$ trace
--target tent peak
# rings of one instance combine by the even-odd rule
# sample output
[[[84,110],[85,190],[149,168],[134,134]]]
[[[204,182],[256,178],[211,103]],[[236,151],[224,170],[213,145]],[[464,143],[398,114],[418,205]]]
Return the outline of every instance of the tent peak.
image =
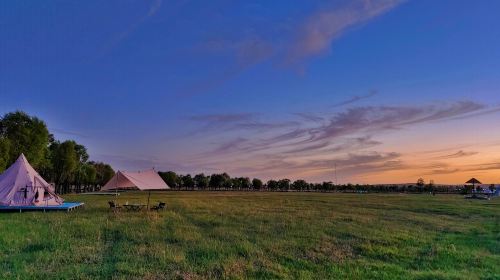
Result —
[[[24,154],[25,153],[21,153],[17,160],[15,161],[25,166],[29,166],[31,167],[31,165],[29,163],[29,162]]]

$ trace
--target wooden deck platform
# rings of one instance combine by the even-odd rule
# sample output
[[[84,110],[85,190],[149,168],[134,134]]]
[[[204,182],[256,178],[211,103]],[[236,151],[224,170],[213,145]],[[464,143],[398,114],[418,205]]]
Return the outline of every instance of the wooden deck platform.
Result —
[[[84,203],[80,202],[65,202],[61,205],[55,206],[0,206],[0,212],[16,212],[37,211],[44,211],[42,212],[51,211],[65,211],[69,212],[73,210],[84,206]]]

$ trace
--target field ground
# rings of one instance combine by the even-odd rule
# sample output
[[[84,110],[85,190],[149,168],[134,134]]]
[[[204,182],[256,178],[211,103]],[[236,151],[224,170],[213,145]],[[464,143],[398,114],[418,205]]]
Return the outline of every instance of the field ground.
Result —
[[[485,201],[464,200],[461,196],[441,195],[297,193],[193,192],[176,192],[152,193],[152,201],[165,201],[169,208],[161,213],[131,212],[111,213],[107,204],[109,196],[72,195],[65,196],[67,201],[82,201],[87,204],[84,209],[68,213],[0,213],[0,279],[67,279],[165,279],[246,278],[269,279],[273,278],[318,279],[500,279],[500,199]],[[120,203],[139,201],[146,202],[147,193],[125,193],[118,198]]]

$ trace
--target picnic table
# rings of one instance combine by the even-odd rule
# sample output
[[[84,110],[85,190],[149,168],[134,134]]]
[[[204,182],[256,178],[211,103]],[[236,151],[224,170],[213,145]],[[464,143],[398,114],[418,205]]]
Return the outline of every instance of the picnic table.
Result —
[[[144,204],[127,204],[123,205],[127,210],[128,211],[139,211],[143,209],[146,205]]]

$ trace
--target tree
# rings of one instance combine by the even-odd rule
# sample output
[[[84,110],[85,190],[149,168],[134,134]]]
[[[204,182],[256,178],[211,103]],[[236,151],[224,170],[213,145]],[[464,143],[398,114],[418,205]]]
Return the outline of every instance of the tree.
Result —
[[[69,192],[70,184],[74,181],[77,169],[79,163],[74,141],[66,141],[61,143],[55,141],[51,146],[51,157],[53,169],[53,175],[54,181],[57,186],[63,185],[63,189],[59,191],[65,193]]]
[[[288,179],[282,179],[278,181],[278,185],[279,185],[278,187],[283,191],[288,191],[290,188],[290,180]]]
[[[88,191],[92,185],[92,187],[96,185],[96,177],[97,173],[96,169],[93,164],[87,163],[80,163],[79,165],[76,173],[75,184],[78,188],[78,192],[82,191],[81,187],[83,186],[83,191]],[[94,189],[93,187],[92,190]]]
[[[230,183],[230,188],[232,188],[236,190],[240,190],[242,187],[241,181],[240,178],[234,178],[229,181]],[[228,185],[227,182],[226,185]]]
[[[227,190],[227,189],[231,189],[233,186],[233,181],[232,181],[230,176],[225,171],[222,175],[223,179],[223,182],[222,187]]]
[[[259,190],[262,189],[263,186],[263,182],[259,179],[258,178],[254,178],[252,181],[252,186],[255,190]]]
[[[176,173],[172,171],[167,171],[169,172],[158,172],[158,173],[160,176],[165,182],[169,187],[174,188],[180,186],[181,181],[179,177]]]
[[[425,182],[423,178],[419,178],[417,181],[417,186],[420,192],[421,190],[422,192],[424,185],[425,187]]]
[[[8,156],[6,166],[10,165],[23,153],[31,164],[36,168],[40,167],[46,157],[49,143],[49,133],[46,124],[38,118],[30,116],[23,112],[19,111],[5,114],[0,121],[0,137],[4,145],[3,152],[7,152]],[[6,145],[9,145],[9,150],[5,149]],[[10,144],[6,144],[5,139],[7,139]]]
[[[211,180],[202,173],[201,173],[194,176],[194,180],[195,184],[198,189],[202,189],[202,190],[207,188],[209,184],[209,180]]]
[[[247,190],[251,188],[252,186],[250,179],[247,177],[243,177],[239,178],[241,188]]]
[[[212,189],[219,189],[223,187],[229,179],[223,174],[214,174],[210,177],[209,186]]]
[[[334,189],[335,185],[331,182],[323,182],[320,187],[321,190],[325,192],[330,191],[332,191]]]
[[[77,154],[78,161],[82,163],[86,163],[88,161],[89,157],[86,147],[75,142],[75,141],[71,141],[74,142],[75,150],[76,156]]]
[[[95,184],[101,187],[105,185],[115,174],[115,172],[111,166],[107,164],[100,162],[92,162],[88,163],[95,167],[96,173]]]
[[[10,148],[10,143],[8,139],[4,138],[0,138],[0,173],[4,171],[6,169],[9,162]]]
[[[187,189],[194,189],[195,185],[195,183],[193,179],[190,174],[188,174],[184,176],[181,176],[182,185]]]
[[[300,191],[304,190],[308,188],[308,183],[304,180],[297,180],[293,182],[292,187],[294,190],[298,190]]]
[[[273,191],[279,188],[277,187],[279,186],[277,181],[275,180],[269,180],[267,183],[267,187],[271,190]]]

